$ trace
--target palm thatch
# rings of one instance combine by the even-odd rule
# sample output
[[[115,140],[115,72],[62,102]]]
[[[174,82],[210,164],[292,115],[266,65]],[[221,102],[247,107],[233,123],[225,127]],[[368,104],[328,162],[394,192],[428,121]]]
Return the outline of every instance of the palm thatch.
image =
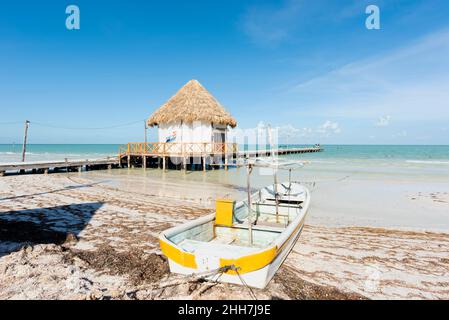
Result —
[[[205,121],[216,124],[224,125],[228,125],[234,128],[237,126],[237,122],[211,94],[196,80],[191,80],[182,87],[179,91],[157,110],[151,116],[148,120],[148,125],[151,126],[181,121],[185,123],[191,123],[195,121]]]

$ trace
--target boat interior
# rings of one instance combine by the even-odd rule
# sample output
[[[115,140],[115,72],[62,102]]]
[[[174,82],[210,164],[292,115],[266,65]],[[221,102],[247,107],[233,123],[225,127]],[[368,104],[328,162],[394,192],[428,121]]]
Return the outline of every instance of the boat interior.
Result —
[[[302,204],[305,200],[306,195],[303,187],[298,184],[278,184],[276,187],[272,186],[264,188],[255,193],[251,196],[252,226],[252,241],[250,243],[248,219],[248,201],[242,201],[235,203],[232,209],[232,215],[231,222],[227,225],[218,224],[215,219],[195,226],[172,236],[168,239],[187,252],[207,252],[211,250],[224,249],[219,252],[224,255],[228,252],[230,259],[234,256],[253,252],[265,247],[269,246],[302,211]],[[277,197],[274,189],[277,189]],[[276,197],[278,203],[276,206]]]

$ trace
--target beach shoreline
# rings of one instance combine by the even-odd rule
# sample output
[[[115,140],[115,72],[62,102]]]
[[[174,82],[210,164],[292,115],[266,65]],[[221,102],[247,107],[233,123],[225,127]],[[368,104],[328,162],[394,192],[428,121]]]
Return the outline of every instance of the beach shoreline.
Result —
[[[119,179],[120,185],[113,179],[118,174],[114,170],[92,172],[85,174],[18,175],[0,178],[0,220],[9,222],[0,243],[0,293],[2,298],[63,298],[84,299],[92,294],[103,297],[114,292],[116,298],[130,297],[123,293],[136,288],[129,281],[130,275],[125,272],[121,274],[109,273],[107,266],[101,271],[92,269],[78,258],[67,260],[67,252],[101,252],[105,247],[123,254],[135,251],[142,252],[143,256],[160,255],[157,236],[162,230],[209,213],[213,210],[213,200],[217,195],[238,197],[243,191],[234,185],[219,184],[193,178],[196,188],[184,188],[192,182],[168,177],[149,176],[141,179],[151,186],[151,193],[140,185],[124,187],[130,179]],[[282,298],[287,299],[301,298],[300,292],[310,292],[302,298],[327,298],[414,299],[448,299],[449,287],[447,249],[449,245],[449,233],[434,230],[386,228],[362,223],[353,225],[323,224],[319,220],[327,220],[326,215],[319,218],[326,209],[320,208],[318,188],[312,200],[318,202],[312,208],[303,233],[275,280],[265,289],[256,293],[260,299]],[[143,282],[139,298],[181,298],[209,299],[225,297],[231,293],[238,298],[250,298],[244,287],[219,285],[198,294],[204,287],[200,286],[190,292],[185,283],[175,285],[158,296],[156,286],[166,284],[165,274],[158,281],[150,283]],[[47,281],[52,272],[86,289],[77,288],[69,295],[56,284]],[[299,286],[296,297],[284,284],[283,280],[295,278]],[[52,265],[52,259],[71,261],[61,270]],[[81,286],[79,280],[86,272],[95,284]],[[30,259],[37,267],[30,271],[23,267],[23,259]],[[429,206],[438,208],[446,203],[437,201],[429,195]],[[135,175],[141,174],[140,170],[119,170],[120,174]],[[78,279],[63,274],[70,268],[77,270]],[[36,288],[29,285],[33,278],[40,284]],[[107,289],[107,295],[99,295],[102,287]],[[22,247],[31,242],[35,249]],[[439,194],[440,199],[447,201],[444,194]],[[168,191],[173,197],[165,196]],[[41,232],[46,229],[50,234]],[[31,237],[32,241],[23,241]]]

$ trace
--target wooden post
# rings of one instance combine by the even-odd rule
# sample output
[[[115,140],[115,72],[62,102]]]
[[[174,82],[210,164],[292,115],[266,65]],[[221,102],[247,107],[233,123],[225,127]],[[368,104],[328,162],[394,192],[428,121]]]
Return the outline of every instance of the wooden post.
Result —
[[[4,171],[0,171],[0,177],[2,177],[6,174],[5,173]]]
[[[24,138],[22,152],[22,162],[25,162],[26,151],[27,141],[28,130],[30,122],[27,120],[25,121]]]
[[[225,169],[227,172],[228,168],[228,157],[229,156],[225,155]]]
[[[47,168],[44,169],[44,173],[46,176],[49,172],[49,169]]]
[[[82,166],[78,167],[78,172],[81,173],[82,171]]]
[[[143,168],[146,169],[147,167],[147,162],[146,164],[147,160],[147,158],[144,154],[142,157],[143,164]]]
[[[203,170],[205,173],[206,169],[206,156],[203,156]]]
[[[166,168],[166,158],[167,157],[163,156],[162,161],[163,162],[162,166],[163,166],[162,168],[165,172]]]
[[[187,167],[187,159],[184,155],[182,162],[182,166],[184,171],[188,170],[187,169],[186,165]]]
[[[128,153],[127,160],[127,167],[130,168],[131,164],[131,157]]]

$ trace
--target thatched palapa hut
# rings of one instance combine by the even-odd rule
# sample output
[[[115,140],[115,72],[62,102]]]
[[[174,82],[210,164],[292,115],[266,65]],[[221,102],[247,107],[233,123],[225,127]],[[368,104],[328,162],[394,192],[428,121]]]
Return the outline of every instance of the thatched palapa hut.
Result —
[[[164,104],[152,114],[148,121],[150,127],[158,126],[158,138],[160,143],[225,143],[227,139],[227,132],[228,126],[233,128],[237,126],[237,122],[213,96],[196,80],[191,80]]]

